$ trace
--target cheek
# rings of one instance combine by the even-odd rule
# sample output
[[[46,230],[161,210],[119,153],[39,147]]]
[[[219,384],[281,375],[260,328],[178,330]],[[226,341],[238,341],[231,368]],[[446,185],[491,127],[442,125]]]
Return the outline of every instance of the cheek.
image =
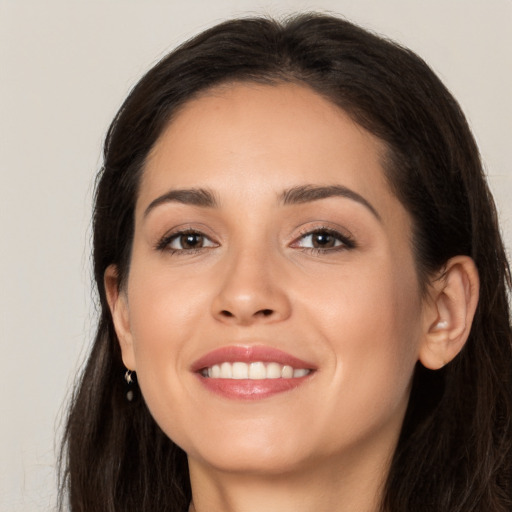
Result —
[[[182,383],[178,377],[188,365],[184,353],[197,325],[196,319],[199,311],[204,311],[201,294],[193,293],[193,287],[183,286],[183,280],[164,273],[161,268],[153,268],[147,259],[144,264],[139,264],[135,254],[128,285],[128,290],[130,325],[138,381],[146,402],[157,422],[161,424],[167,424],[173,420],[170,414],[183,399],[184,393]]]
[[[194,329],[195,321],[199,311],[204,311],[204,291],[198,286],[197,279],[185,277],[179,272],[169,272],[161,263],[152,265],[151,260],[147,259],[144,264],[132,265],[135,270],[130,276],[128,292],[130,311],[130,323],[137,351],[141,352],[151,349],[175,349],[179,344],[181,340],[186,340]]]
[[[337,279],[326,280],[326,285],[321,292],[310,296],[310,320],[328,343],[336,366],[334,370],[337,385],[341,388],[348,387],[354,395],[373,403],[377,401],[392,403],[403,399],[408,390],[418,353],[421,336],[421,324],[422,306],[413,265],[402,266],[394,264],[391,258],[381,265],[365,265],[356,271],[339,275]]]
[[[417,331],[420,324],[421,302],[417,280],[412,262],[407,262],[402,266],[391,257],[387,257],[367,262],[363,260],[357,264],[338,269],[310,278],[297,288],[296,295],[297,302],[304,302],[304,308],[310,310],[312,318],[317,317],[327,329],[338,333],[340,341],[349,343],[351,339],[357,338],[366,346],[383,345],[378,341],[388,339],[390,349]]]

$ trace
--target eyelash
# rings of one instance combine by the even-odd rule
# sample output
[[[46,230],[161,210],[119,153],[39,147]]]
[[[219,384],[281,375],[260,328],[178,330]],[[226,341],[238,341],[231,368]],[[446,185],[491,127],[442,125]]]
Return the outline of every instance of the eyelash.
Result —
[[[330,228],[320,226],[313,229],[308,229],[301,232],[299,237],[294,240],[290,246],[312,254],[324,254],[348,250],[356,248],[356,244],[353,238]],[[166,235],[156,243],[155,249],[159,251],[166,251],[174,255],[188,255],[195,254],[209,248],[218,246],[218,244],[212,240],[203,233],[197,230],[190,229],[186,229]],[[180,237],[187,235],[196,235],[202,237],[213,244],[210,246],[186,249],[174,249],[170,247],[171,243]],[[317,234],[324,234],[333,237],[340,245],[328,248],[312,247],[302,247],[294,245],[309,236],[319,235]]]
[[[186,229],[184,230],[178,231],[164,236],[156,245],[156,250],[161,251],[166,251],[172,254],[182,255],[184,254],[188,255],[197,253],[205,249],[207,249],[210,247],[202,247],[186,249],[174,249],[169,246],[175,240],[182,236],[191,235],[196,235],[202,237],[206,240],[212,242],[214,246],[218,245],[203,233],[197,230],[191,229]]]
[[[313,229],[306,229],[302,231],[299,237],[295,239],[292,245],[298,243],[298,241],[303,240],[307,237],[320,234],[328,235],[332,237],[337,241],[341,242],[340,245],[328,248],[312,247],[297,247],[302,250],[302,251],[317,255],[322,254],[344,251],[356,248],[355,240],[350,236],[343,234],[336,230],[326,227],[320,226]]]

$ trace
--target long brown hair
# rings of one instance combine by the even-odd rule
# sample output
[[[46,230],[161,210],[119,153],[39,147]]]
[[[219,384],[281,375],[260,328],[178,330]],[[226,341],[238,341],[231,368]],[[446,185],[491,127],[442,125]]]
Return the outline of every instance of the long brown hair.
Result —
[[[498,227],[494,204],[486,184],[476,144],[457,102],[425,63],[412,52],[339,18],[307,13],[281,23],[265,18],[238,19],[217,25],[176,49],[146,74],[132,91],[111,124],[104,146],[104,163],[97,180],[94,215],[94,271],[101,311],[95,342],[73,396],[62,451],[61,508],[66,500],[72,512],[123,511],[185,511],[191,498],[186,455],[157,427],[140,395],[127,402],[120,351],[106,299],[103,277],[108,264],[116,264],[122,284],[129,270],[137,191],[148,152],[181,106],[199,93],[221,83],[247,81],[270,83],[293,82],[307,85],[349,113],[355,121],[385,142],[388,150],[385,168],[390,185],[413,219],[414,250],[419,275],[423,284],[451,257],[462,253],[474,258],[481,280],[480,300],[469,340],[461,353],[441,371],[430,371],[417,364],[407,413],[384,493],[383,510],[398,512],[442,511],[447,512],[509,512],[512,508],[512,339],[507,298],[511,278]]]

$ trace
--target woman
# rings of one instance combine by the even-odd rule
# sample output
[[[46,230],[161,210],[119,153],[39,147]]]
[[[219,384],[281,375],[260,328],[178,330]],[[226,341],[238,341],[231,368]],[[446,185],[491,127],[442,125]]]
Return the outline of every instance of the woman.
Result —
[[[63,487],[73,511],[156,510],[184,511],[323,510],[350,511],[507,511],[512,506],[511,467],[512,343],[506,296],[510,278],[492,199],[485,183],[476,145],[457,103],[424,62],[413,53],[338,18],[304,14],[282,24],[262,18],[229,21],[204,32],[163,59],[134,88],[112,124],[105,143],[104,164],[98,179],[94,217],[94,269],[102,308],[96,340],[73,401],[65,438]]]

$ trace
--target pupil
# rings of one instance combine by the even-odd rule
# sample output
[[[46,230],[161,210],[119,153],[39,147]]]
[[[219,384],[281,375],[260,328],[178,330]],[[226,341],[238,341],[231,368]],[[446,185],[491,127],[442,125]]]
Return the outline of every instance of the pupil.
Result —
[[[202,236],[198,234],[185,234],[187,235],[182,235],[181,240],[181,244],[183,248],[194,248],[201,245],[202,240]]]
[[[330,234],[326,233],[317,233],[314,237],[314,246],[319,247],[332,247],[334,244],[334,239]]]

